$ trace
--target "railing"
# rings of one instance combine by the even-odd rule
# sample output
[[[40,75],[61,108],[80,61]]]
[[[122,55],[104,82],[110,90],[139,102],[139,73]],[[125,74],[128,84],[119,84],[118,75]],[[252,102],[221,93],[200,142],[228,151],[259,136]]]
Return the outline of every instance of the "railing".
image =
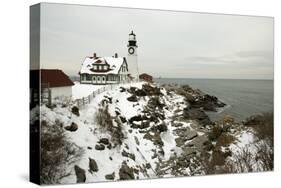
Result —
[[[75,105],[77,105],[77,107],[81,108],[86,106],[86,105],[91,103],[94,98],[98,95],[106,91],[109,91],[125,85],[126,84],[135,83],[138,81],[133,81],[129,82],[123,82],[116,84],[105,85],[105,86],[98,89],[94,91],[89,95],[85,97],[83,97],[80,99],[76,99],[74,102]]]

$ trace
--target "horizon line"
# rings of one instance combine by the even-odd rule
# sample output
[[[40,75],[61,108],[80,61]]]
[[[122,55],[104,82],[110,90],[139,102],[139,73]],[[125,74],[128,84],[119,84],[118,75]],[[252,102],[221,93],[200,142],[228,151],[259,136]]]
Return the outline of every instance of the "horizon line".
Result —
[[[202,79],[217,80],[263,80],[274,81],[274,77],[273,79],[257,78],[199,78],[183,77],[155,77],[152,79],[159,79],[157,80],[162,79]],[[71,75],[68,77],[78,77],[80,76]]]

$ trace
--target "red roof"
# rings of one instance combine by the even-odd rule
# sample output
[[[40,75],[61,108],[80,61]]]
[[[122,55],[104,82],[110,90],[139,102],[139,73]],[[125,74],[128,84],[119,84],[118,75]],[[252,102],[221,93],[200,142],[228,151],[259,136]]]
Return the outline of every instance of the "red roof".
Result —
[[[152,79],[153,77],[151,75],[144,73],[142,74],[140,74],[139,77],[141,78],[148,77]]]
[[[56,87],[71,86],[75,84],[70,80],[70,79],[62,70],[54,69],[41,69],[41,84],[48,84],[49,87]]]

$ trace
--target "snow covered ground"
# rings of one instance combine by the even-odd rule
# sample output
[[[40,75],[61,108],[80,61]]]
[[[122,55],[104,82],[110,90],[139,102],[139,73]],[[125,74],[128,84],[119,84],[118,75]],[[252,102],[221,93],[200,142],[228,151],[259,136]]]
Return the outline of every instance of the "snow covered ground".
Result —
[[[133,96],[138,89],[143,91],[144,82],[130,83],[116,86],[111,90],[107,90],[95,96],[91,103],[79,110],[79,116],[75,115],[71,112],[71,106],[66,107],[58,106],[52,109],[43,105],[41,108],[41,119],[53,124],[57,121],[61,122],[65,128],[73,123],[78,124],[78,130],[65,132],[70,141],[81,147],[84,151],[78,162],[69,165],[67,170],[71,173],[60,181],[63,183],[76,183],[77,179],[77,175],[74,169],[75,164],[85,171],[86,182],[91,182],[119,180],[125,178],[139,179],[163,177],[171,177],[187,175],[203,175],[204,173],[199,165],[195,160],[204,149],[208,141],[207,128],[203,127],[191,120],[185,121],[177,117],[182,117],[183,111],[189,105],[183,96],[172,92],[168,92],[163,87],[157,95],[140,94],[132,101],[128,99]],[[118,128],[118,121],[120,121],[122,116],[126,121],[122,122],[120,131],[125,135],[121,144],[112,147],[112,132],[101,127],[97,122],[96,115],[101,108],[105,108],[106,105],[114,126]],[[254,142],[254,137],[251,132],[243,131],[236,134],[236,142],[230,145],[229,149],[233,152],[239,153],[242,149]],[[78,99],[87,96],[98,89],[105,86],[98,86],[75,83],[73,87],[73,99]],[[96,162],[98,170],[94,172],[90,170],[89,163],[90,159]],[[102,144],[106,147],[102,149],[95,148],[100,144],[101,139],[107,139],[111,144]],[[121,172],[125,163],[126,172]],[[151,89],[156,87],[154,85],[150,85]],[[148,123],[147,126],[142,126]]]
[[[104,87],[104,85],[100,85],[84,84],[80,84],[80,82],[75,82],[73,83],[76,85],[72,86],[72,97],[74,100],[77,99],[81,99],[82,97],[86,97],[92,93],[94,91],[98,90],[100,88]]]
[[[141,114],[148,101],[149,97],[143,97],[137,102],[128,102],[127,98],[132,95],[127,92],[120,92],[120,87],[104,92],[96,96],[92,102],[87,107],[80,110],[80,116],[73,115],[68,108],[60,108],[50,109],[44,106],[41,109],[41,114],[42,120],[45,120],[50,123],[54,123],[54,120],[58,120],[63,123],[64,126],[68,126],[73,122],[78,125],[78,130],[74,132],[66,132],[68,137],[77,145],[85,150],[85,152],[77,165],[81,168],[86,170],[86,182],[106,181],[105,175],[115,173],[115,180],[120,179],[118,175],[123,162],[126,161],[127,165],[133,168],[137,171],[142,171],[146,164],[150,164],[151,168],[137,174],[136,175],[136,179],[153,178],[157,177],[154,170],[159,160],[157,157],[152,156],[156,154],[151,150],[157,150],[157,147],[149,140],[143,138],[144,135],[137,129],[133,129],[128,125],[126,124],[122,127],[125,134],[125,139],[123,144],[115,148],[101,150],[96,150],[95,146],[101,138],[105,138],[110,139],[111,135],[105,131],[98,128],[95,118],[95,114],[100,106],[101,102],[106,97],[112,98],[112,104],[109,105],[109,112],[112,117],[116,117],[116,110],[128,120],[132,117]],[[85,85],[77,83],[73,87],[73,98],[75,99],[83,97],[104,86]],[[171,128],[169,131],[162,134],[161,135],[164,144],[163,148],[166,154],[165,158],[169,158],[170,152],[171,150],[176,148],[175,139]],[[76,177],[72,164],[69,168],[71,175],[63,179],[62,183],[76,183]],[[89,172],[89,158],[94,159],[98,165],[99,171],[95,173]],[[132,87],[141,88],[144,83],[140,82],[141,83],[125,84],[121,87],[128,88]],[[122,155],[122,151],[134,154],[135,158],[134,160]],[[172,111],[167,111],[167,115],[171,115]],[[182,97],[175,102],[183,101]],[[135,144],[138,139],[139,145]],[[171,108],[175,107],[171,103]]]

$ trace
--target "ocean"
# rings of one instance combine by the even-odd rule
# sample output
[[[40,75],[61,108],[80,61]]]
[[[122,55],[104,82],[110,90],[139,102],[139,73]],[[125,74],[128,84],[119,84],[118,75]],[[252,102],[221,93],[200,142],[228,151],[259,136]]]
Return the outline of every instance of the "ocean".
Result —
[[[221,79],[189,79],[185,78],[181,79],[175,78],[163,78],[159,79],[155,79],[155,81],[161,84],[178,84],[182,85],[187,84],[193,88],[199,89],[204,92],[208,94],[216,96],[220,100],[227,104],[224,108],[219,109],[218,112],[207,112],[212,121],[221,119],[224,115],[228,114],[235,118],[236,121],[241,121],[252,115],[264,112],[273,112],[274,104],[273,99],[274,101],[273,93],[274,95],[274,85],[273,80],[255,80]]]

